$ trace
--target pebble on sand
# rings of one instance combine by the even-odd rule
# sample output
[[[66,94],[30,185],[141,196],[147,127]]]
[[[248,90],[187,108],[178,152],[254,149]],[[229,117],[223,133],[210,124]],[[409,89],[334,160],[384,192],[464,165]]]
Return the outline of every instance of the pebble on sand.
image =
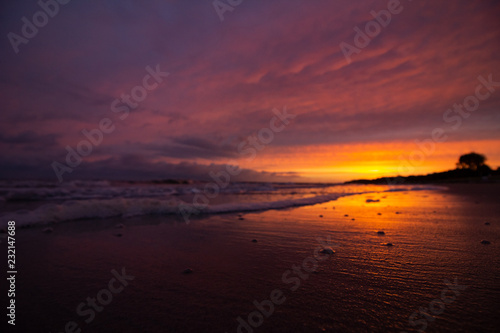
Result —
[[[396,214],[400,214],[402,213],[398,211],[396,212],[394,213]]]
[[[348,217],[350,215],[346,214],[345,213],[344,217]]]
[[[373,203],[380,202],[380,199],[366,199],[366,203]]]
[[[185,269],[182,273],[185,274],[189,274],[193,273],[193,270],[189,268]]]
[[[390,247],[394,245],[391,243],[386,243],[385,246],[386,246]]]
[[[490,225],[490,222],[485,222],[485,225]]]
[[[383,215],[381,213],[377,213],[377,215]]]
[[[383,231],[378,231],[377,234],[380,235],[385,235],[385,232]]]
[[[481,244],[487,245],[491,244],[491,242],[487,240],[483,240],[482,239]]]
[[[45,228],[41,231],[45,233],[49,233],[53,232],[53,228],[49,227]]]
[[[250,242],[257,243],[257,240],[256,239],[252,239],[252,241]]]
[[[328,247],[323,249],[320,252],[320,253],[325,254],[333,254],[336,252],[331,248]]]
[[[320,218],[323,218],[323,215],[319,215]]]

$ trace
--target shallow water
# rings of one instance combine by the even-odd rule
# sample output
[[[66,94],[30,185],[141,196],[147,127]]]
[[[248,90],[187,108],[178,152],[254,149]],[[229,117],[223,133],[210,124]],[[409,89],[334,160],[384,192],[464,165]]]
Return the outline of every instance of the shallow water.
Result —
[[[252,312],[255,327],[240,328],[241,332],[384,332],[414,331],[425,327],[425,332],[494,332],[498,329],[500,309],[500,209],[495,198],[478,198],[479,202],[449,191],[417,191],[410,192],[374,193],[350,196],[314,206],[244,213],[241,221],[235,213],[194,218],[189,225],[176,216],[148,216],[67,222],[56,225],[52,233],[44,235],[38,227],[19,230],[17,238],[19,271],[18,280],[18,327],[24,332],[62,332],[67,321],[75,321],[84,332],[238,332],[238,316],[247,322]],[[77,305],[106,287],[113,276],[110,271],[123,268],[135,278],[88,324],[76,312]],[[293,266],[301,266],[306,258],[310,266],[320,239],[329,238],[336,253],[317,263],[316,272],[293,271]],[[282,304],[275,304],[272,315],[259,317],[254,301],[268,300],[273,290],[280,290],[286,298]],[[439,314],[432,313],[428,307],[447,287],[445,280],[455,282],[464,288],[444,294],[457,297],[440,311],[439,301],[432,303]],[[419,310],[430,312],[427,317],[419,313],[410,324],[410,315]],[[188,267],[194,270],[192,274],[181,274]],[[117,223],[126,224],[124,229],[115,229]],[[490,245],[480,244],[483,239],[491,241]],[[381,201],[367,203],[367,199]]]

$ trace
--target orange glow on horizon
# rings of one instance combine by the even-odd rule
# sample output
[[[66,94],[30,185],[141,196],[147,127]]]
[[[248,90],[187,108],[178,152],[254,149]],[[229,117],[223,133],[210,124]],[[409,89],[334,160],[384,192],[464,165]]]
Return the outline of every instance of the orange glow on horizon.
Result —
[[[356,179],[373,179],[381,177],[419,175],[454,169],[460,155],[473,151],[483,154],[488,158],[486,162],[493,170],[500,166],[500,140],[487,140],[485,141],[448,142],[436,144],[435,151],[428,155],[423,154],[416,144],[412,142],[332,145],[297,147],[268,147],[264,150],[252,161],[241,160],[239,166],[243,168],[250,168],[261,171],[281,173],[294,172],[303,177],[305,181],[332,182],[341,182]],[[416,158],[424,156],[424,160],[420,161]]]

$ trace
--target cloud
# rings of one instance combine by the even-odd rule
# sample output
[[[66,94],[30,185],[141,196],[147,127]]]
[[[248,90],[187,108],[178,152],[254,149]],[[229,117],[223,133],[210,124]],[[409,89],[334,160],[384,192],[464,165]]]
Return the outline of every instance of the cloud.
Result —
[[[212,163],[208,165],[188,162],[174,163],[158,162],[154,162],[142,155],[134,155],[130,154],[93,162],[88,162],[75,169],[72,173],[67,173],[63,176],[65,181],[79,179],[137,180],[166,179],[189,179],[211,181],[210,172],[217,173],[226,170],[226,164],[216,164]],[[45,167],[41,172],[40,164],[35,162],[27,163],[24,161],[21,163],[10,163],[0,162],[0,173],[4,179],[20,179],[25,178],[30,173],[36,172],[44,178],[58,180],[52,171]],[[299,175],[293,172],[282,173],[278,172],[260,172],[248,169],[242,169],[239,175],[231,177],[231,182],[247,181],[256,182],[274,181],[287,182],[304,181],[305,179]],[[42,165],[49,165],[46,159]],[[231,167],[238,167],[238,165],[232,165]]]
[[[226,13],[227,18],[221,23],[210,1],[128,1],[108,0],[99,3],[73,2],[63,6],[57,16],[15,54],[6,39],[0,51],[2,76],[0,80],[0,97],[3,107],[0,117],[1,146],[6,160],[21,169],[22,161],[42,160],[49,156],[63,156],[66,145],[75,146],[81,138],[81,129],[95,127],[102,118],[110,117],[118,126],[89,159],[91,163],[108,158],[118,159],[127,154],[159,160],[168,159],[172,162],[223,163],[228,159],[238,158],[236,144],[270,123],[273,108],[287,107],[298,119],[276,137],[271,146],[295,151],[318,145],[354,145],[366,143],[410,142],[423,137],[434,128],[441,125],[443,112],[474,92],[478,75],[492,74],[499,81],[500,2],[492,0],[478,2],[460,1],[449,3],[432,1],[402,2],[404,9],[359,53],[352,56],[352,63],[348,64],[339,46],[340,42],[353,43],[355,26],[362,28],[373,18],[369,12],[385,9],[387,2],[367,0],[357,2],[320,0],[309,2],[296,0],[246,1],[232,12]],[[498,91],[483,103],[458,132],[450,134],[450,141],[459,142],[488,138],[500,140],[498,110],[500,95]],[[111,102],[142,82],[146,66],[157,65],[172,74],[123,121],[110,111]],[[7,5],[2,3],[1,31],[20,33],[22,16],[30,17],[40,7],[34,2],[20,1]],[[269,163],[269,157],[260,156],[252,167],[262,171]],[[7,150],[15,143],[16,151]],[[101,168],[102,175],[110,174]]]
[[[10,146],[10,148],[21,149],[33,150],[37,151],[41,149],[45,149],[53,147],[57,145],[58,134],[38,134],[33,131],[25,131],[15,135],[10,136],[0,133],[0,145]]]

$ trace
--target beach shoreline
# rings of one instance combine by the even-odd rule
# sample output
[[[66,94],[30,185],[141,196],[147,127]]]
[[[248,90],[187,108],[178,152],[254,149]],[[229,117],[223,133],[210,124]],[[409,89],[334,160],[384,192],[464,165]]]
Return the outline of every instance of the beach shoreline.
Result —
[[[499,266],[500,222],[497,204],[499,196],[499,184],[451,184],[443,191],[432,190],[373,193],[349,196],[317,205],[256,212],[201,216],[188,225],[178,216],[153,216],[65,222],[51,226],[53,232],[42,232],[44,226],[20,229],[17,235],[19,273],[18,282],[18,327],[28,331],[62,331],[67,322],[73,321],[85,332],[204,332],[237,331],[242,317],[248,324],[248,316],[257,310],[255,304],[269,299],[273,290],[280,289],[286,301],[274,307],[273,314],[257,327],[249,326],[257,332],[383,331],[387,332],[412,331],[421,326],[409,325],[409,317],[437,297],[446,285],[443,281],[456,279],[469,287],[433,321],[427,320],[427,333],[449,329],[462,332],[478,329],[493,333],[496,324]],[[114,270],[119,272],[123,269],[135,278],[87,324],[76,308],[106,288]],[[335,245],[335,254],[318,264],[314,272],[294,272],[293,267],[299,266],[315,253],[319,238],[329,236]],[[484,247],[479,241],[487,237],[492,243]],[[297,290],[291,290],[299,278]],[[282,275],[291,270],[286,280]],[[193,273],[182,274],[189,268]]]

